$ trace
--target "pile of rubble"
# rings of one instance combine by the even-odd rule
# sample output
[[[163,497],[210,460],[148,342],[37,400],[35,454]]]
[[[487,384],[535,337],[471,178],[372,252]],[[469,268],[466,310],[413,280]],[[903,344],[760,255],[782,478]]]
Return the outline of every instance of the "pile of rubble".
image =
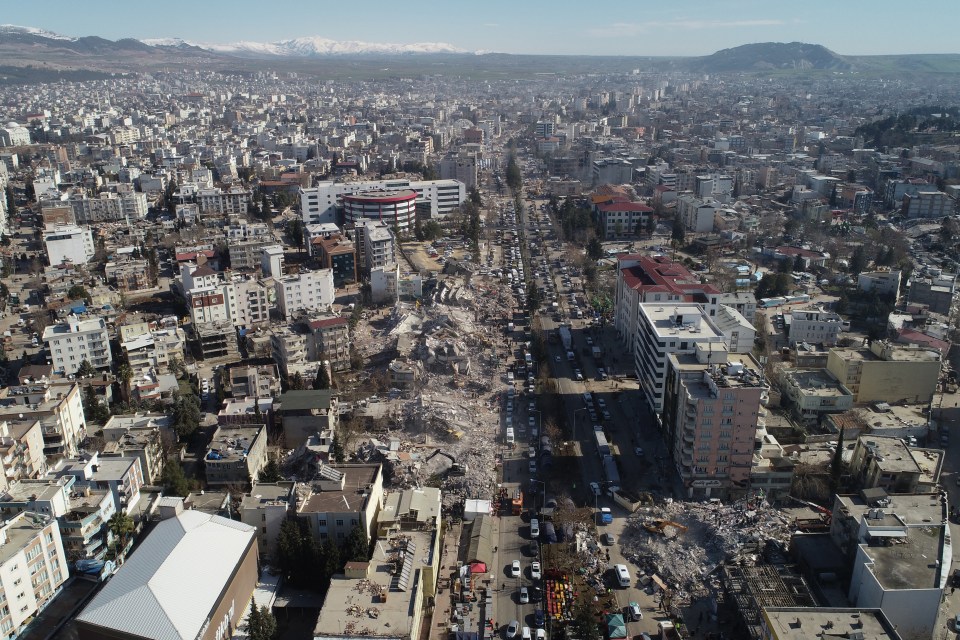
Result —
[[[715,503],[683,503],[670,501],[642,510],[630,518],[620,540],[625,556],[649,575],[659,575],[671,588],[695,595],[706,591],[708,578],[722,563],[739,561],[761,552],[767,544],[787,545],[793,530],[791,519],[764,500],[754,498],[729,504]]]
[[[512,313],[512,300],[499,283],[482,278],[445,277],[437,286],[437,293],[423,305],[398,304],[387,313],[376,314],[371,323],[359,322],[354,342],[369,362],[377,362],[379,354],[390,353],[416,367],[418,377],[414,390],[390,392],[393,419],[386,433],[370,433],[357,438],[357,457],[366,461],[383,460],[393,487],[438,486],[443,490],[445,507],[452,508],[470,498],[491,499],[495,493],[501,427],[500,410],[507,360],[512,348],[502,329]]]

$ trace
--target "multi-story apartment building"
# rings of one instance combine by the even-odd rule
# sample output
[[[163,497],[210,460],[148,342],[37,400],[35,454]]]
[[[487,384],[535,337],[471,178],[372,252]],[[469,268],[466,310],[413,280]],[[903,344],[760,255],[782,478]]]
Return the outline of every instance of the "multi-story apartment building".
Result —
[[[120,345],[126,357],[128,364],[135,373],[152,369],[161,370],[166,370],[174,360],[183,361],[185,352],[186,338],[184,331],[178,326],[163,327],[151,326],[146,323],[136,323],[120,327]]]
[[[24,419],[5,417],[0,424],[0,469],[2,473],[0,480],[0,490],[4,490],[11,484],[26,479],[36,478],[46,472],[46,462],[41,423],[37,418]]]
[[[112,356],[106,324],[103,318],[82,319],[70,314],[64,322],[46,327],[42,336],[51,356],[54,371],[74,375],[84,359],[97,369],[109,368],[112,364]]]
[[[939,191],[919,191],[914,194],[904,193],[901,214],[907,219],[926,218],[941,219],[946,216],[953,215],[955,203],[946,193]]]
[[[362,227],[358,227],[358,231],[362,229],[363,238],[362,263],[364,270],[368,275],[375,268],[396,264],[396,240],[390,228],[386,223],[375,221],[368,221]]]
[[[316,539],[342,542],[356,526],[361,527],[368,538],[372,535],[376,515],[383,504],[383,475],[381,464],[349,464],[345,465],[322,465],[314,481],[308,484],[297,484],[295,488],[296,496],[296,515],[307,522],[311,531]]]
[[[899,294],[901,283],[902,275],[900,270],[884,270],[886,271],[865,272],[858,274],[858,287],[861,291],[870,292],[875,292],[880,295],[893,296],[895,301]]]
[[[212,189],[199,189],[196,194],[196,201],[201,215],[221,215],[246,214],[250,204],[251,194],[249,190],[235,189],[224,191],[218,188]]]
[[[114,502],[118,509],[128,514],[140,500],[140,490],[144,483],[140,457],[103,457],[98,452],[94,453],[60,461],[57,466],[48,472],[48,478],[58,479],[67,476],[74,476],[77,487],[88,487],[94,490],[109,490],[113,495]]]
[[[227,305],[227,312],[233,324],[241,328],[253,328],[269,323],[269,311],[272,306],[271,301],[274,291],[259,279],[249,276],[234,275],[223,287],[225,300]]]
[[[633,182],[634,169],[631,163],[627,160],[615,158],[604,158],[593,161],[591,168],[592,182],[594,186],[605,184],[629,184]]]
[[[398,300],[399,294],[399,266],[396,262],[377,266],[370,269],[369,276],[370,293],[371,299],[374,304],[393,304]]]
[[[681,302],[695,302],[702,305],[710,316],[715,316],[722,293],[710,284],[704,284],[685,267],[663,255],[650,257],[639,254],[626,254],[618,258],[614,325],[621,339],[626,343],[628,352],[633,354],[638,334],[639,304],[644,303],[656,303],[671,304]]]
[[[95,249],[92,232],[89,227],[67,224],[59,224],[54,226],[45,228],[43,232],[43,239],[49,262],[53,267],[68,262],[78,266],[85,264],[95,256]]]
[[[257,480],[258,474],[266,463],[266,449],[267,433],[265,424],[245,426],[232,425],[218,427],[213,436],[204,459],[205,474],[208,485],[246,485]]]
[[[799,309],[791,311],[791,321],[789,325],[789,339],[792,345],[800,343],[819,344],[826,346],[835,346],[844,324],[843,320],[837,313],[819,308],[813,309]]]
[[[275,279],[276,298],[279,310],[285,320],[290,321],[298,313],[302,311],[327,311],[334,301],[335,289],[332,269],[322,269],[314,271],[302,271],[298,274],[285,276]]]
[[[67,200],[73,209],[74,218],[78,224],[89,224],[107,222],[127,222],[131,223],[145,219],[148,211],[148,205],[145,193],[127,190],[119,193],[107,192],[100,193],[96,198],[91,198],[85,193],[73,193]]]
[[[827,361],[827,370],[854,395],[855,401],[860,403],[879,402],[893,403],[900,402],[926,404],[931,401],[936,390],[941,368],[941,354],[936,349],[895,344],[876,340],[867,348],[835,348],[830,350]]]
[[[440,179],[451,180],[463,183],[466,189],[476,188],[478,184],[478,170],[480,162],[476,153],[464,152],[451,153],[442,158],[439,165]]]
[[[86,427],[79,384],[68,380],[59,380],[52,382],[37,382],[26,385],[10,386],[0,390],[0,419],[11,420],[40,420],[44,454],[51,457],[58,456],[72,456],[78,453],[80,444],[86,436]]]
[[[658,417],[664,408],[665,383],[668,377],[668,358],[673,353],[695,353],[697,349],[726,354],[727,347],[723,334],[704,311],[701,305],[689,303],[640,303],[638,336],[634,353],[634,361],[641,389],[650,408]]]
[[[360,192],[380,190],[384,191],[411,190],[417,194],[417,202],[427,204],[432,218],[445,216],[461,205],[466,198],[466,185],[455,180],[441,180],[413,181],[406,179],[390,179],[373,181],[346,181],[342,182],[324,181],[320,182],[313,188],[301,189],[300,194],[302,216],[305,224],[313,224],[327,222],[336,222],[336,211],[342,204],[342,196]]]
[[[357,267],[356,252],[353,242],[339,234],[317,238],[311,249],[317,257],[321,267],[331,269],[333,273],[335,286],[340,287],[357,281]]]
[[[278,397],[281,391],[280,376],[277,364],[268,364],[266,365],[240,365],[230,368],[228,376],[232,396],[236,398],[252,397],[257,398],[269,398]]]
[[[128,259],[121,262],[109,262],[105,264],[105,275],[109,283],[115,285],[118,290],[127,292],[144,290],[150,287],[151,283],[148,278],[148,264],[146,260]]]
[[[297,366],[307,362],[307,336],[294,331],[288,327],[282,327],[272,331],[270,341],[272,358],[277,364],[282,374],[288,377],[293,374]]]
[[[0,524],[0,575],[4,576],[0,582],[0,632],[6,638],[18,637],[25,627],[49,602],[59,591],[69,574],[67,558],[64,551],[59,528],[55,519],[51,516],[25,511]]]
[[[716,213],[721,207],[721,203],[713,198],[699,199],[691,193],[683,193],[677,197],[677,214],[687,231],[698,233],[712,232]]]
[[[241,521],[257,529],[258,554],[269,561],[277,557],[278,540],[281,526],[288,516],[294,505],[292,483],[285,482],[276,484],[254,483],[250,493],[242,498],[239,510]]]
[[[761,404],[766,399],[767,387],[762,381],[760,365],[748,354],[729,354],[711,349],[711,344],[697,344],[693,353],[670,355],[664,404],[664,434],[674,461],[691,498],[728,497],[742,495],[748,490],[758,425],[762,425]]]
[[[231,268],[237,270],[255,270],[261,268],[264,250],[277,244],[276,239],[271,236],[258,236],[241,240],[231,241],[227,244]]]
[[[350,348],[349,325],[348,319],[344,317],[333,316],[310,320],[307,324],[309,331],[307,343],[308,347],[308,359],[312,361],[328,360],[333,371],[342,371],[350,368]]]
[[[936,274],[932,274],[928,277],[914,276],[909,279],[908,298],[909,303],[926,305],[931,312],[949,316],[955,300],[957,279],[956,274],[940,272]]]
[[[594,208],[596,218],[605,238],[612,239],[637,235],[645,229],[649,219],[653,214],[654,210],[642,202],[624,201],[612,201],[596,204]]]

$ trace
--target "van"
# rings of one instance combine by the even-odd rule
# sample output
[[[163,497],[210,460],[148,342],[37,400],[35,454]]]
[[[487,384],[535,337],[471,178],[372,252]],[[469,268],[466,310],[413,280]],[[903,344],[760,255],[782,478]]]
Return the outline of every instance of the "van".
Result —
[[[628,568],[622,564],[616,564],[614,568],[617,581],[620,587],[625,588],[629,587],[631,583],[631,580]]]
[[[506,444],[513,445],[515,441],[514,430],[511,426],[506,429]]]
[[[532,518],[530,521],[530,535],[531,539],[538,539],[540,532],[538,519]]]

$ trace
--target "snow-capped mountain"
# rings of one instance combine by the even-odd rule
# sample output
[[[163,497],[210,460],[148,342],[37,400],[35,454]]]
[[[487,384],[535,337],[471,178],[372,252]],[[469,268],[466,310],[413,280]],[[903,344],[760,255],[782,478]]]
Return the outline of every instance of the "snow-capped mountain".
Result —
[[[189,45],[213,52],[245,56],[286,57],[307,57],[332,55],[383,54],[465,53],[465,51],[447,43],[414,43],[410,44],[374,43],[355,41],[340,41],[319,37],[303,37],[266,43],[250,41],[243,41],[226,44],[188,42],[178,39],[143,40],[144,43],[153,46],[170,46]]]
[[[68,41],[72,42],[77,40],[77,38],[66,36],[34,27],[30,27],[7,24],[0,24],[0,34],[16,34],[29,35],[48,39]]]

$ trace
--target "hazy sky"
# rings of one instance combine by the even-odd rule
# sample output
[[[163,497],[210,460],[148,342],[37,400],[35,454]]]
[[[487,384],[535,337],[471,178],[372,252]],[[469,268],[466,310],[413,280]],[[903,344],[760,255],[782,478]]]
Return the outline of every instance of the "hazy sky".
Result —
[[[387,43],[444,42],[463,49],[516,53],[608,55],[701,55],[747,43],[800,41],[821,44],[841,54],[923,53],[959,53],[957,20],[960,16],[960,0],[928,0],[917,4],[896,0],[625,0],[585,1],[561,0],[424,0],[337,2],[322,0],[189,0],[166,0],[151,3],[125,0],[4,0],[0,22],[40,28],[71,36],[97,35],[108,39],[177,37],[196,42],[227,43],[243,40],[266,42],[305,36]]]

